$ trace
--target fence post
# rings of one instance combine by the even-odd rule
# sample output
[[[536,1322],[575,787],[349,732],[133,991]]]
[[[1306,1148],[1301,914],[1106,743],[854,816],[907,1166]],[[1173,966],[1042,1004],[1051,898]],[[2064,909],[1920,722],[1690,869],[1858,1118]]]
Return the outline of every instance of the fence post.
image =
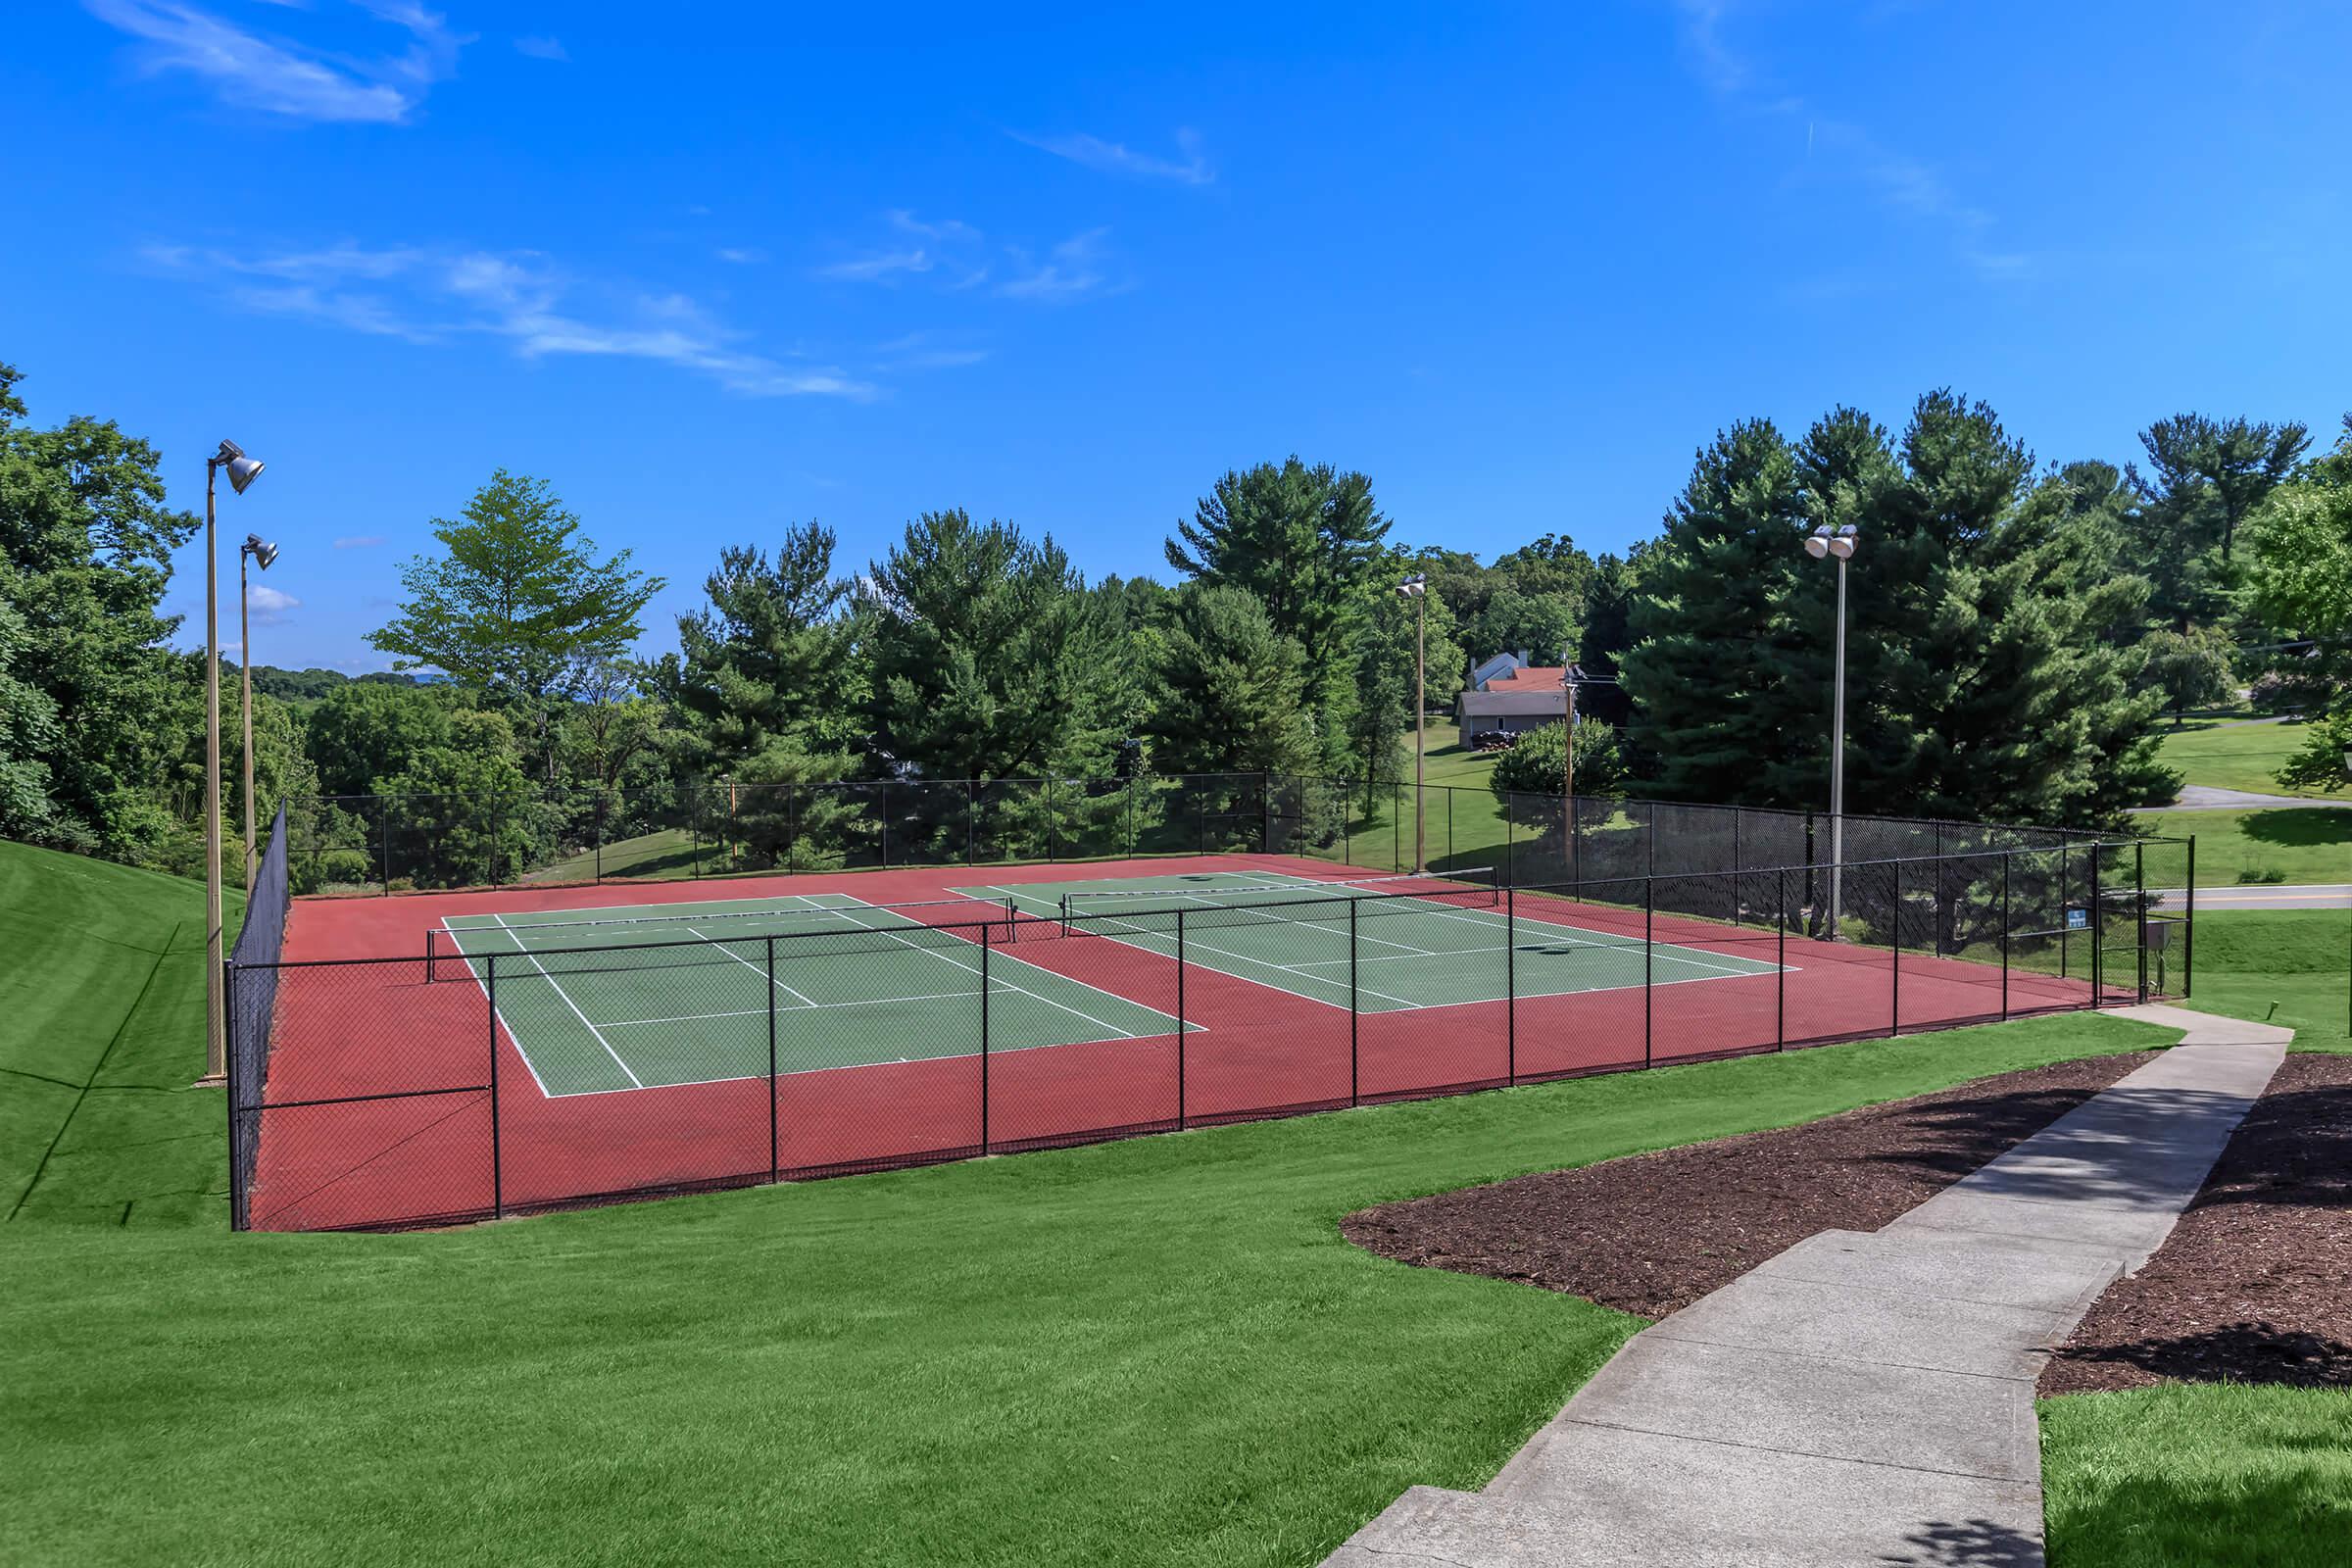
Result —
[[[1176,941],[1175,946],[1178,1071],[1178,1124],[1180,1132],[1186,1127],[1188,1118],[1185,1070],[1188,1029],[1186,999],[1185,911],[1180,906],[1176,911]]]
[[[1653,912],[1654,901],[1654,876],[1645,876],[1643,880],[1644,979],[1643,986],[1644,1019],[1643,1064],[1646,1068],[1653,1063],[1654,934]]]
[[[2182,971],[2182,996],[2185,1001],[2192,993],[2193,977],[2194,902],[2195,882],[2195,837],[2192,833],[2187,841],[2185,902],[2185,915]]]
[[[236,1028],[236,965],[233,959],[222,960],[224,1046],[224,1099],[227,1116],[227,1146],[229,1160],[230,1222],[232,1231],[246,1230],[249,1200],[241,1174],[238,1107],[240,1083]]]
[[[1788,920],[1787,867],[1776,869],[1776,1051],[1785,1051],[1787,1042],[1786,1019],[1786,939]]]
[[[2001,864],[2000,922],[2001,987],[2001,1015],[2004,1022],[2010,1017],[2010,942],[2011,922],[2010,884],[2011,866],[2016,851],[2003,853]]]
[[[1351,898],[1348,903],[1350,1060],[1350,1106],[1359,1103],[1359,1058],[1358,1036],[1359,1027],[1358,971],[1359,941],[1357,932],[1358,901]]]
[[[1506,949],[1506,1078],[1511,1085],[1516,1085],[1515,903],[1515,890],[1505,887]]]
[[[2059,890],[2061,918],[2059,927],[2061,965],[2060,977],[2062,981],[2071,978],[2068,959],[2071,929],[2071,906],[2068,894],[2069,874],[2069,843],[2063,839],[2060,846]]]
[[[878,786],[880,828],[880,863],[887,868],[890,864],[890,841],[889,783],[885,779]]]
[[[1451,807],[1454,791],[1452,786],[1445,786],[1446,810],[1446,858],[1448,866],[1452,866],[1454,862],[1452,820]]]
[[[975,851],[975,823],[978,808],[977,788],[978,780],[967,780],[966,844],[966,867],[976,865]],[[1050,828],[1052,811],[1050,794],[1045,802]]]
[[[1904,861],[1897,859],[1892,862],[1893,897],[1890,917],[1890,1016],[1889,1039],[1899,1035],[1900,1010],[1899,1002],[1900,951],[1900,918],[1903,906],[1901,879]]]
[[[983,1156],[990,1152],[990,1067],[991,1063],[990,1009],[991,928],[985,921],[981,927],[980,995],[980,1082],[979,1104],[980,1146]]]
[[[2137,1002],[2143,1004],[2148,1001],[2148,920],[2144,866],[2144,841],[2134,840],[2134,896],[2135,947],[2137,957]]]
[[[780,1177],[780,1143],[777,1101],[778,1085],[775,938],[771,933],[765,939],[767,1063],[767,1093],[770,1152],[770,1180],[774,1183]]]
[[[597,796],[595,817],[594,840],[594,883],[600,886],[602,881],[602,854],[608,804],[606,793],[600,788]]]
[[[381,885],[384,897],[389,895],[389,885],[392,877],[391,845],[389,830],[390,805],[393,797],[382,797],[378,799],[382,874]]]
[[[496,1000],[497,956],[491,953],[487,956],[487,976],[485,991],[489,1024],[489,1079],[494,1218],[503,1217],[503,1151],[501,1141],[499,1090],[498,1013]]]
[[[2101,905],[2100,866],[2099,845],[2094,842],[2090,852],[2090,865],[2088,910],[2088,928],[2092,944],[2090,963],[2090,984],[2094,1008],[2103,1003],[2103,918]]]
[[[1734,831],[1734,847],[1732,892],[1732,901],[1735,927],[1741,925],[1741,897],[1743,866],[1740,826],[1744,808],[1735,808],[1733,819]]]
[[[1515,885],[1513,839],[1513,817],[1512,803],[1516,796],[1507,792],[1502,799],[1502,812],[1505,829],[1505,859],[1503,880],[1506,886]]]

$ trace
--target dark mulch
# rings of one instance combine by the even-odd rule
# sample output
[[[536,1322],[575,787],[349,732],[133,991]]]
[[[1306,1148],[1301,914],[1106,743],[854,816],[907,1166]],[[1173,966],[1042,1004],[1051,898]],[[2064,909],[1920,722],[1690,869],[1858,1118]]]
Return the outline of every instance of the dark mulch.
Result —
[[[2352,1386],[2352,1055],[2289,1054],[2227,1148],[2195,1201],[2146,1267],[2108,1289],[2041,1375],[2040,1393],[2059,1394],[2139,1387],[2167,1380],[2257,1382],[2307,1387]]]
[[[1343,1219],[1343,1232],[1360,1247],[1397,1260],[1535,1284],[1655,1319],[1679,1309],[1805,1238],[1827,1229],[1876,1230],[2153,1058],[2144,1053],[2087,1058],[1984,1079],[1958,1088],[1778,1131],[1751,1134],[1366,1209]]]

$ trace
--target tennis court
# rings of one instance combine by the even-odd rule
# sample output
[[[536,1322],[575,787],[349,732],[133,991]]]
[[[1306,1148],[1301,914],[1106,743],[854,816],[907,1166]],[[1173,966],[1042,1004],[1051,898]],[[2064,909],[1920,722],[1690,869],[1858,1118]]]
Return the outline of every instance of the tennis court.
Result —
[[[672,904],[447,916],[433,935],[432,980],[491,987],[489,956],[497,955],[494,1001],[498,1018],[543,1093],[553,1098],[763,1077],[768,1074],[771,991],[777,1071],[791,1073],[974,1054],[981,1051],[976,1005],[986,965],[989,1048],[996,1052],[1138,1039],[1175,1033],[1172,1015],[1021,960],[998,946],[1010,934],[1010,912],[1004,898],[878,906],[838,892],[697,903],[689,915]]]
[[[1016,914],[1057,921],[1072,934],[1092,934],[1168,959],[1178,953],[1176,911],[1184,910],[1184,961],[1339,1008],[1381,1012],[1504,1001],[1507,996],[1542,997],[1773,974],[1775,963],[1574,923],[1574,905],[1556,898],[1507,903],[1490,878],[1462,873],[1327,881],[1295,874],[1222,870],[1173,875],[957,888],[976,900],[1004,901]]]

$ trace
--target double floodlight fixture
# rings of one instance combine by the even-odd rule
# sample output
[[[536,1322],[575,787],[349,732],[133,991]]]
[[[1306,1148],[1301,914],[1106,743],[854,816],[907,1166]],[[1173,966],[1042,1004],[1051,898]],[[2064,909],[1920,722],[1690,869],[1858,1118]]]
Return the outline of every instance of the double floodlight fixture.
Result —
[[[257,535],[249,533],[241,549],[243,553],[252,556],[263,570],[268,570],[279,554],[278,547],[263,540]]]
[[[1404,578],[1398,583],[1396,590],[1399,596],[1408,600],[1426,595],[1426,574],[1415,573]]]
[[[1841,561],[1849,559],[1857,549],[1857,528],[1850,523],[1834,530],[1827,525],[1818,526],[1803,542],[1806,553],[1817,561],[1833,556]]]
[[[209,462],[209,466],[225,467],[233,490],[241,495],[262,471],[265,466],[261,461],[250,458],[234,441],[223,439],[218,452]]]

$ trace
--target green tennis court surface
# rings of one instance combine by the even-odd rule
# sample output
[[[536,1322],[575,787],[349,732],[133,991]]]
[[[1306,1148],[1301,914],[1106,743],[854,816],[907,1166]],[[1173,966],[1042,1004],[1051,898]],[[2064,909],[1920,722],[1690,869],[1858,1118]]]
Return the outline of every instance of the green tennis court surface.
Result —
[[[496,955],[496,1010],[544,1093],[557,1097],[764,1076],[768,1071],[769,980],[764,938],[777,937],[773,983],[777,1071],[785,1073],[978,1054],[982,956],[977,933],[935,929],[935,920],[964,916],[960,908],[926,910],[922,920],[838,893],[454,917],[435,936],[444,955],[439,980],[488,985],[490,955]],[[1172,1034],[1176,1020],[1161,1012],[1019,960],[1008,948],[988,953],[989,1039],[993,1051]],[[970,905],[969,920],[1005,919],[1001,900]]]
[[[1184,955],[1187,962],[1342,1008],[1349,1005],[1351,976],[1359,1011],[1389,1011],[1642,986],[1732,978],[1776,972],[1775,963],[1567,924],[1567,905],[1546,899],[1542,919],[1522,905],[1512,922],[1496,890],[1433,876],[1408,883],[1387,878],[1348,887],[1285,873],[1224,871],[1153,877],[957,888],[978,899],[1009,900],[1020,913],[1043,918],[1072,917],[1072,927],[1171,958],[1176,951],[1175,909],[1185,908]],[[1361,894],[1384,885],[1427,891]],[[1354,902],[1354,952],[1351,957],[1349,906]]]

